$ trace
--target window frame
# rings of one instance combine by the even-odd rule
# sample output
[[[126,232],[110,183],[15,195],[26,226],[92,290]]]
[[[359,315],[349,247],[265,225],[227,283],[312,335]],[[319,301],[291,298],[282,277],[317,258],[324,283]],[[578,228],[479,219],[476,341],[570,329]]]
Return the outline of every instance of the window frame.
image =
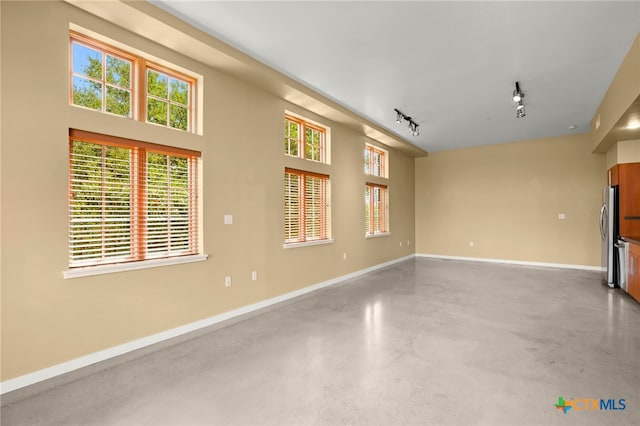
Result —
[[[388,151],[382,149],[370,144],[366,143],[364,153],[365,159],[365,164],[364,171],[366,175],[379,177],[384,178],[388,178]],[[374,173],[375,169],[375,161],[374,159],[377,154],[380,158],[380,165],[378,169],[378,173]],[[367,163],[367,152],[369,155],[369,160]]]
[[[196,79],[187,75],[158,64],[148,61],[144,61],[144,70],[140,73],[144,75],[144,104],[139,111],[144,113],[144,120],[146,123],[168,128],[185,131],[191,133],[195,133],[194,108],[194,99]],[[157,123],[150,122],[147,117],[148,109],[147,107],[150,94],[148,93],[147,72],[149,70],[169,76],[167,77],[185,81],[188,85],[188,97],[189,101],[186,107],[188,112],[187,129],[185,130],[170,126],[169,124],[165,125]],[[169,94],[166,101],[169,107],[167,110],[167,123],[170,123],[170,107],[172,103]]]
[[[390,235],[389,220],[389,193],[388,186],[386,185],[370,182],[365,182],[365,237],[368,238]],[[375,189],[380,189],[381,193],[380,205],[376,208],[374,194]],[[378,224],[382,224],[384,228],[376,230],[374,216],[375,218],[376,211],[379,211],[378,216],[382,216],[382,220],[378,220]],[[367,201],[367,190],[370,193]]]
[[[131,78],[131,96],[130,117],[107,112],[104,107],[106,100],[103,95],[103,107],[100,112],[120,117],[124,117],[145,123],[189,133],[196,133],[196,115],[197,105],[196,98],[198,79],[192,76],[150,60],[139,54],[115,47],[109,44],[74,30],[69,30],[69,105],[93,111],[97,110],[73,103],[73,78],[75,74],[73,70],[73,44],[77,43],[94,50],[127,60],[132,63]],[[170,125],[170,108],[167,108],[167,124],[153,123],[147,119],[148,88],[147,79],[147,70],[152,70],[166,75],[171,78],[182,80],[188,84],[188,103],[187,110],[188,116],[186,129],[177,128]],[[171,106],[171,101],[168,97],[167,104]]]
[[[288,122],[293,122],[299,125],[297,144],[298,142],[298,154],[296,155],[290,154],[285,148],[285,155],[290,157],[303,159],[305,160],[323,164],[329,164],[327,150],[327,128],[317,124],[312,123],[304,119],[285,112],[285,125]],[[307,144],[306,135],[306,130],[309,129],[320,133],[319,159],[307,158],[306,153]],[[285,134],[285,140],[289,137]]]
[[[102,103],[100,112],[120,117],[135,119],[137,110],[137,100],[135,94],[137,89],[136,85],[137,81],[136,75],[137,63],[137,57],[122,50],[74,31],[70,31],[70,41],[69,46],[70,50],[69,59],[69,71],[70,75],[69,88],[69,101],[70,105],[86,109],[92,111],[99,111],[83,105],[75,104],[73,100],[73,79],[75,75],[90,80],[96,80],[80,74],[76,74],[73,69],[73,44],[76,43],[90,49],[99,51],[105,58],[107,54],[128,61],[131,65],[130,86],[129,90],[130,96],[130,100],[129,115],[125,116],[106,111],[106,86],[109,84],[106,80],[106,63],[103,63],[103,75],[100,81],[103,86],[102,93]]]
[[[285,198],[284,202],[285,206],[285,227],[284,231],[285,237],[284,248],[289,248],[312,245],[331,243],[335,240],[331,239],[330,176],[325,174],[285,167],[285,172],[284,193]],[[320,199],[320,203],[322,207],[319,226],[320,234],[320,238],[313,238],[309,239],[307,236],[307,208],[308,204],[307,200],[306,183],[306,178],[317,178],[321,179],[322,185],[322,194]],[[287,197],[286,175],[289,174],[299,176],[299,191],[297,203],[298,203],[297,219],[298,225],[298,238],[294,240],[288,237],[287,222],[288,213],[286,209]]]
[[[66,278],[112,272],[123,270],[147,268],[158,265],[191,262],[208,258],[201,253],[201,247],[200,190],[201,180],[199,175],[201,168],[201,153],[197,151],[155,144],[80,130],[70,129],[68,142],[69,146],[69,196],[68,200],[69,212],[68,226],[69,240],[69,269],[64,274]],[[129,169],[131,175],[129,198],[131,220],[130,225],[130,255],[125,257],[109,258],[102,255],[100,259],[86,261],[74,260],[72,243],[74,181],[73,177],[74,165],[73,143],[77,141],[92,144],[130,149],[131,153]],[[148,197],[146,193],[147,187],[147,151],[164,155],[183,157],[188,159],[188,228],[187,232],[189,249],[159,254],[150,254],[147,237],[148,227],[147,215]],[[101,242],[104,242],[104,229]]]

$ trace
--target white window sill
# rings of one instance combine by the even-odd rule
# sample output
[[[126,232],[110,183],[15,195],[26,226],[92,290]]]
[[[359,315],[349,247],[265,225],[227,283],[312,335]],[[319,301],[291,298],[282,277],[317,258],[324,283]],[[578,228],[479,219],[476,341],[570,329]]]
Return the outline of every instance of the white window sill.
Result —
[[[365,237],[367,239],[375,238],[380,237],[390,236],[392,234],[389,232],[383,232],[379,233],[371,234],[366,234]]]
[[[317,240],[305,242],[291,243],[285,243],[283,246],[284,249],[288,249],[302,247],[318,245],[329,244],[333,243],[336,240],[332,239],[326,239],[322,240]]]
[[[127,271],[151,268],[163,266],[196,262],[207,260],[209,255],[204,254],[194,255],[157,259],[147,260],[135,262],[116,264],[92,266],[70,269],[62,272],[64,279],[68,279],[82,277],[105,274]]]

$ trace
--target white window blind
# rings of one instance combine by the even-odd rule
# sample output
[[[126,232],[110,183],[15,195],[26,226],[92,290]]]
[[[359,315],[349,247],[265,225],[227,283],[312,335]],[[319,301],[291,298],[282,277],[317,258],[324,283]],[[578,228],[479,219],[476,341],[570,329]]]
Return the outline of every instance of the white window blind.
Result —
[[[75,266],[91,264],[101,259],[126,260],[132,259],[132,233],[131,176],[132,150],[128,148],[86,143],[79,141],[73,141],[71,155],[70,202],[70,265]]]
[[[387,201],[388,197],[387,186],[370,183],[367,183],[365,189],[365,226],[367,234],[375,234],[388,232],[388,205]]]
[[[303,242],[329,239],[329,201],[328,192],[329,176],[286,168],[285,174],[285,243]]]
[[[125,262],[192,254],[198,253],[198,203],[197,196],[198,164],[200,153],[192,151],[74,130],[70,130],[69,249],[69,267],[76,267]]]

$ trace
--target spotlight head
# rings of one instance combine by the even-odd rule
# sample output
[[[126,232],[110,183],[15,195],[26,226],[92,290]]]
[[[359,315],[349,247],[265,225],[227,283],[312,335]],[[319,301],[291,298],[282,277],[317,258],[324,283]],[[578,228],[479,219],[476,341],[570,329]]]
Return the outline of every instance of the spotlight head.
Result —
[[[516,117],[518,118],[522,118],[526,116],[525,110],[524,107],[516,110]]]
[[[516,109],[519,110],[523,109],[524,107],[523,102],[522,104],[522,100],[519,100]]]
[[[513,92],[513,96],[512,98],[514,102],[520,102],[524,96],[520,89],[519,82],[515,82],[515,89]]]
[[[408,126],[412,135],[414,136],[418,136],[419,134],[418,126],[415,122],[411,121],[409,121],[409,125]]]
[[[397,109],[394,109],[397,115],[396,118],[396,122],[397,124],[401,124],[402,122],[403,117],[404,119],[404,114]]]
[[[522,98],[520,93],[514,90],[513,95],[513,101],[516,102],[520,102]]]

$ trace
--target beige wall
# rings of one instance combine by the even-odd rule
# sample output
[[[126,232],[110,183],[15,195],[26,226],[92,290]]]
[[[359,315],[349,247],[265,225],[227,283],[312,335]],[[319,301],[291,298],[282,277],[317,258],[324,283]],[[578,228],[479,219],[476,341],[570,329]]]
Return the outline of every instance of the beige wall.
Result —
[[[640,162],[640,140],[626,140],[624,141],[619,141],[608,150],[606,156],[607,170],[616,165],[617,164]]]
[[[618,164],[618,143],[616,143],[607,151],[606,156],[606,166],[607,170],[611,169],[611,168],[617,164]]]
[[[570,136],[432,153],[428,157],[416,159],[416,253],[595,266],[600,266],[599,210],[601,203],[601,189],[606,182],[605,155],[591,153],[592,147],[589,135]],[[559,213],[567,215],[565,220],[558,220]]]
[[[414,253],[414,159],[394,149],[390,149],[391,236],[364,240],[364,201],[363,149],[366,142],[376,143],[351,128],[310,113],[263,90],[151,42],[67,4],[56,2],[4,2],[0,2],[2,27],[2,380],[6,380],[107,348]],[[68,128],[76,128],[200,150],[203,160],[204,252],[211,256],[208,261],[66,280],[61,275],[67,267]],[[204,135],[198,136],[68,106],[68,32],[70,21],[204,76]],[[331,167],[333,244],[284,250],[283,189],[284,158],[282,146],[284,109],[301,114],[332,128],[332,163]],[[234,225],[223,225],[223,214],[233,214]],[[233,287],[224,287],[225,275],[233,276]],[[252,270],[258,272],[258,281],[250,281]]]
[[[617,147],[618,161],[619,164],[626,163],[631,163],[640,162],[640,140],[629,140],[625,141],[621,141],[617,143]]]
[[[640,31],[636,36],[616,74],[591,121],[592,148],[594,152],[607,152],[616,141],[612,136],[617,122],[640,96]]]

